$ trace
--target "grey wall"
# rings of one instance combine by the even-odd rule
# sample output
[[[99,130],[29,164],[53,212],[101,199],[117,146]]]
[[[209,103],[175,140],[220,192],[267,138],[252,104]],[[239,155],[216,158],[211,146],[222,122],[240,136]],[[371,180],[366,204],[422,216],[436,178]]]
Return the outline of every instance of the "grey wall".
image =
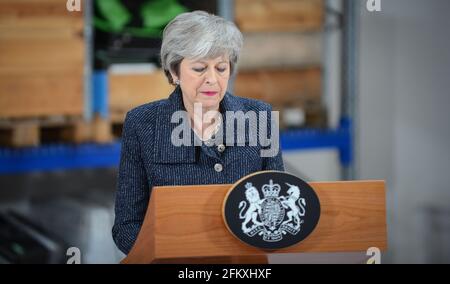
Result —
[[[450,262],[449,244],[450,240],[450,189],[450,154],[448,148],[450,144],[450,56],[450,0],[382,0],[382,12],[368,13],[363,4],[361,8],[360,31],[360,88],[358,108],[358,122],[357,169],[358,177],[364,179],[378,178],[387,180],[388,190],[389,236],[390,248],[385,260],[391,262]]]

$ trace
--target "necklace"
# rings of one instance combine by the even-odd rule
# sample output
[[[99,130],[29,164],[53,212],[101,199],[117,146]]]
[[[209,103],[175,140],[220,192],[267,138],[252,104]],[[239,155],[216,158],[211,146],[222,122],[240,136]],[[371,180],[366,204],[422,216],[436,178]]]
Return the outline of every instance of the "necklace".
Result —
[[[198,136],[200,140],[204,142],[207,141],[211,140],[214,135],[218,133],[222,124],[222,116],[219,114],[217,117],[217,121],[218,121],[215,127],[214,126],[214,131],[209,135],[207,135],[205,139],[203,136],[205,135],[199,135],[196,130],[197,129],[193,128],[194,133]]]

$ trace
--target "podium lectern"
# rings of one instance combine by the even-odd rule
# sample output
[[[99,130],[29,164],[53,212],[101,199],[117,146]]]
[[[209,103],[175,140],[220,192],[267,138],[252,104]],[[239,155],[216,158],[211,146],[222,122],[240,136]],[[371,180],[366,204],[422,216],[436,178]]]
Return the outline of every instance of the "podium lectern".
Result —
[[[284,249],[267,251],[252,247],[242,242],[231,234],[226,227],[222,214],[222,207],[225,196],[232,185],[211,185],[154,187],[143,225],[134,245],[127,257],[122,260],[123,264],[141,263],[267,263],[267,255],[272,253],[345,252],[367,251],[369,247],[377,247],[382,251],[387,249],[385,186],[384,181],[343,181],[341,182],[315,182],[309,183],[318,196],[321,204],[321,215],[315,230],[303,241],[293,246]]]

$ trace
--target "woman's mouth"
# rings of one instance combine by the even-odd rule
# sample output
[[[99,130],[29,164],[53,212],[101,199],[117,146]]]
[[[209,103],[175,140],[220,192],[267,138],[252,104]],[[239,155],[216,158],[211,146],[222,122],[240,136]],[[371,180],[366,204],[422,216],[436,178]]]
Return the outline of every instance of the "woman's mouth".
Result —
[[[207,96],[214,96],[219,92],[213,92],[207,91],[209,92],[200,92],[203,94]]]

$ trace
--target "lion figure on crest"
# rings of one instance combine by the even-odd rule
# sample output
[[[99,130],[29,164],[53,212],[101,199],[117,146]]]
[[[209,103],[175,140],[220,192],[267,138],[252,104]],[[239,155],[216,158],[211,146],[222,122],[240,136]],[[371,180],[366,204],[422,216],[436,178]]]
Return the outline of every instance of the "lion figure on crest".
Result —
[[[245,185],[247,189],[245,193],[249,205],[244,215],[243,212],[247,204],[246,200],[239,203],[239,209],[241,209],[239,215],[239,219],[245,219],[242,225],[242,231],[245,233],[249,232],[253,227],[263,225],[263,223],[257,220],[258,214],[262,213],[261,212],[261,204],[263,201],[260,197],[258,190],[249,183]],[[247,225],[251,220],[253,224],[252,228],[248,228]]]

